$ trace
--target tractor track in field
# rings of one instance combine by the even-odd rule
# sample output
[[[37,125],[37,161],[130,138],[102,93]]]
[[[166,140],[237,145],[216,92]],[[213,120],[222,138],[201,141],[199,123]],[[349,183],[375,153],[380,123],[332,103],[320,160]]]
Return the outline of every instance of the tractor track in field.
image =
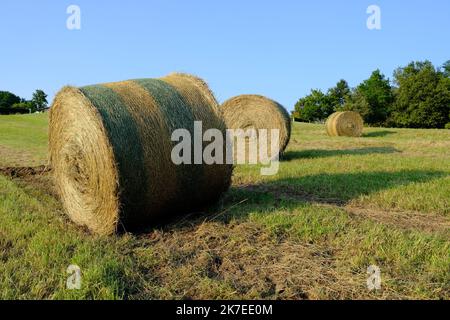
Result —
[[[0,174],[10,178],[24,178],[32,176],[41,175],[49,172],[52,169],[48,166],[42,165],[41,166],[31,167],[0,167]]]
[[[447,236],[450,240],[450,219],[442,216],[427,214],[411,211],[390,211],[372,208],[365,208],[348,205],[343,208],[345,211],[353,216],[368,218],[377,222],[401,228],[403,229],[418,230],[429,233],[440,233],[447,234]]]
[[[359,206],[345,201],[341,199],[329,198],[322,198],[312,194],[286,186],[282,188],[275,186],[243,184],[233,186],[238,189],[258,193],[268,193],[280,199],[310,203],[319,206],[344,210],[347,214],[358,219],[369,219],[376,222],[407,230],[416,230],[428,233],[441,233],[450,237],[450,220],[448,217],[412,211],[406,211],[384,210],[379,208],[365,207]],[[23,183],[32,184],[48,190],[55,190],[50,178],[44,179],[40,177],[47,176],[51,171],[51,167],[42,165],[35,167],[0,167],[0,174],[13,179],[18,179]],[[55,196],[56,192],[47,192]]]
[[[267,193],[281,199],[311,203],[318,206],[341,209],[353,217],[361,219],[367,218],[376,222],[407,230],[417,230],[429,233],[439,233],[446,234],[450,238],[450,220],[448,217],[411,211],[405,211],[385,210],[378,208],[369,208],[358,206],[340,199],[328,198],[321,198],[303,191],[295,190],[287,186],[279,187],[274,186],[250,185],[234,185],[238,189],[254,192]]]

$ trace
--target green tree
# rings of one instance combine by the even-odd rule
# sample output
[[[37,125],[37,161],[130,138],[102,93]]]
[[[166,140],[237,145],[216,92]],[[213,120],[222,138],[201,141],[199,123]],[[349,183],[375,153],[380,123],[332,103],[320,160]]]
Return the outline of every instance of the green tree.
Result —
[[[389,115],[394,99],[393,91],[388,79],[377,69],[371,74],[370,78],[366,80],[356,88],[356,92],[360,95],[364,96],[369,108],[363,117],[366,123],[380,125],[384,124]],[[356,100],[360,100],[360,96],[359,98]]]
[[[442,67],[444,76],[450,78],[450,60],[449,60],[445,62]]]
[[[339,111],[354,111],[359,113],[363,118],[363,119],[367,119],[369,117],[371,109],[369,104],[365,96],[360,90],[356,89],[354,89],[346,100],[345,104],[341,107],[336,110]]]
[[[35,108],[37,111],[41,111],[47,108],[48,105],[47,96],[44,91],[37,89],[33,94],[31,102],[34,104]]]
[[[6,91],[0,91],[0,108],[10,108],[13,104],[22,102],[21,101],[21,98],[10,92]]]
[[[333,107],[333,112],[342,108],[344,105],[349,99],[351,95],[351,90],[346,80],[341,79],[336,85],[335,87],[329,89],[328,91],[328,95],[330,102]]]
[[[328,96],[320,90],[312,90],[310,94],[303,98],[299,99],[295,106],[295,110],[298,120],[308,122],[319,121],[325,119],[329,114],[333,112],[333,106]]]
[[[391,122],[395,125],[400,127],[423,128],[443,128],[449,120],[450,108],[450,78],[446,76],[444,72],[437,70],[429,60],[422,62],[412,62],[405,67],[397,69],[394,74],[395,81],[398,86]]]

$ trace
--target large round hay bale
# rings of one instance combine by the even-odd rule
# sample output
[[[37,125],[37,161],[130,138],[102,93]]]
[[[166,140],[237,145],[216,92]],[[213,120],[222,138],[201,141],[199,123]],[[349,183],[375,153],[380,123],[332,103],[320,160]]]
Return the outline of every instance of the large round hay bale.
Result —
[[[225,134],[226,127],[220,115],[217,102],[205,83],[200,79],[186,74],[173,74],[160,79],[142,79],[88,86],[79,88],[65,87],[56,96],[50,111],[50,128],[49,133],[50,159],[58,191],[64,207],[71,219],[78,224],[86,226],[97,234],[111,234],[119,229],[132,230],[144,227],[169,215],[192,211],[218,198],[230,185],[232,166],[224,164],[187,164],[175,165],[171,158],[172,147],[178,143],[170,141],[173,130],[182,128],[187,129],[193,138],[194,121],[203,121],[203,131],[214,127]]]
[[[362,135],[363,127],[363,120],[359,113],[351,111],[345,111],[343,112],[336,112],[329,116],[326,122],[326,131],[329,136],[338,136],[359,137]]]
[[[268,150],[271,150],[272,141],[270,141],[270,130],[275,129],[279,129],[279,141],[274,141],[277,145],[276,149],[278,150],[277,154],[282,154],[289,142],[291,133],[291,123],[289,114],[282,105],[266,97],[258,95],[241,95],[232,98],[224,102],[221,106],[221,111],[228,129],[244,129],[242,130],[254,129],[258,134],[258,130],[263,129],[268,130]],[[273,156],[276,154],[270,154],[269,151],[266,156]]]

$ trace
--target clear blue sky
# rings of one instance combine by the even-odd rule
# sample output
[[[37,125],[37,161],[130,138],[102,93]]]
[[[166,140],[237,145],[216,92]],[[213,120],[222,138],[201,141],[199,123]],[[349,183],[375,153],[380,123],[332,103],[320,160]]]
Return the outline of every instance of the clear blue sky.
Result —
[[[125,1],[79,0],[0,0],[0,90],[11,91],[25,98],[30,98],[33,91],[38,88],[45,90],[51,99],[62,86],[69,84],[78,86],[97,83],[145,77],[159,77],[175,70],[196,74],[207,80],[221,102],[235,95],[247,93],[263,94],[277,100],[291,110],[296,100],[314,88],[325,90],[344,77],[352,87],[367,78],[374,69],[378,68],[390,78],[394,69],[413,60],[429,59],[437,66],[450,59],[450,1],[446,0],[370,0],[328,0],[301,1],[297,0],[240,0],[206,1],[194,0],[129,0]],[[373,3],[381,8],[382,30],[367,30],[367,7]],[[76,3],[81,9],[81,30],[66,29],[67,7]]]

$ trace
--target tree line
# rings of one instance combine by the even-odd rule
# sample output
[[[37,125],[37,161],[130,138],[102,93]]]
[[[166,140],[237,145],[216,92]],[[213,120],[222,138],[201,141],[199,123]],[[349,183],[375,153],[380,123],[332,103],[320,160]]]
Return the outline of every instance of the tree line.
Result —
[[[296,121],[307,122],[323,121],[331,114],[337,111],[356,111],[360,113],[367,125],[378,126],[412,128],[450,128],[450,60],[437,68],[429,61],[410,62],[407,66],[396,69],[393,74],[393,83],[378,70],[373,71],[370,77],[354,88],[350,88],[346,80],[341,80],[332,88],[325,93],[320,90],[314,89],[306,96],[298,100],[292,115]]]
[[[4,113],[5,114],[16,113],[30,112],[42,111],[48,108],[47,94],[42,90],[37,89],[33,94],[31,100],[27,100],[20,97],[10,92],[6,91],[0,91],[0,114]]]

